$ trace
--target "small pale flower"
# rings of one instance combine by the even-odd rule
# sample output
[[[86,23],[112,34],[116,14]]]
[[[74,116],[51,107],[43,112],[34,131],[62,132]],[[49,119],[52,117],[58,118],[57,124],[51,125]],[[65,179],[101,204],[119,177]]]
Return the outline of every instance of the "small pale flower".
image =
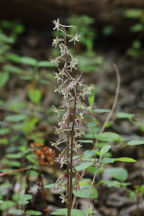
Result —
[[[60,29],[61,24],[60,23],[59,19],[55,20],[53,22],[55,26],[53,29],[54,30],[55,30],[59,31]]]
[[[72,70],[73,69],[77,69],[76,64],[77,66],[78,62],[77,58],[72,58],[71,62],[70,63],[70,69]]]
[[[79,42],[79,38],[80,36],[77,32],[72,38],[72,39],[68,41],[71,42],[73,41],[75,45],[75,42]]]
[[[60,38],[57,36],[54,40],[53,38],[52,46],[57,47],[58,44],[62,41],[64,41],[64,39]]]
[[[62,203],[65,203],[66,202],[66,198],[64,194],[62,193],[61,193],[59,198],[60,198]]]

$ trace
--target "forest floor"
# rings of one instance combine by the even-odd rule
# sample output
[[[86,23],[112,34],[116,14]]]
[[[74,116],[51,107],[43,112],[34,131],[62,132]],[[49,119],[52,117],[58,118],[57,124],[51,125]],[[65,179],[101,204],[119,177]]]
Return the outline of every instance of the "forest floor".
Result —
[[[97,89],[98,89],[95,98],[95,104],[98,109],[111,109],[114,98],[116,86],[116,77],[113,69],[112,64],[117,64],[120,72],[121,83],[118,101],[117,104],[116,109],[112,117],[114,121],[110,127],[111,130],[120,134],[120,135],[128,140],[144,140],[144,68],[142,62],[131,58],[124,55],[124,51],[120,51],[120,46],[116,45],[116,43],[111,46],[105,47],[106,42],[94,45],[96,53],[104,58],[105,65],[101,67],[101,72],[89,73],[84,74],[85,80],[96,85]],[[90,202],[96,212],[96,216],[144,216],[144,201],[142,196],[131,199],[128,198],[128,193],[122,188],[118,188],[102,186],[99,189],[99,198]],[[40,32],[37,30],[27,30],[27,32],[19,38],[13,48],[14,53],[24,56],[29,56],[41,60],[50,60],[51,44],[51,38],[48,31]],[[129,189],[134,190],[134,185],[143,185],[144,175],[144,151],[142,146],[121,148],[113,145],[112,152],[115,157],[131,157],[138,161],[132,164],[120,162],[118,166],[126,168],[129,174],[127,181],[133,184],[129,186]],[[42,168],[43,178],[44,184],[53,183],[61,173],[59,166],[56,164],[52,166]],[[63,207],[63,206],[58,199],[58,194],[54,193],[47,189],[46,200],[50,212],[59,207]],[[50,107],[54,103],[59,104],[61,100],[57,97],[53,99],[53,94],[50,86],[42,91],[45,91],[44,95],[49,94],[45,96],[44,105],[46,107]],[[115,119],[115,112],[123,112],[133,114],[135,114],[134,119],[134,123],[132,123],[127,119],[120,120]],[[50,123],[48,126],[40,124],[39,130],[48,132],[47,141],[50,143],[54,136],[53,127]],[[27,89],[22,86],[19,86],[12,90],[18,98],[22,92],[23,95]],[[84,209],[87,204],[85,199],[80,199],[78,206],[80,209]],[[98,116],[98,121],[100,124],[105,121],[106,114]],[[7,176],[0,180],[5,182],[9,182],[9,177]],[[8,88],[3,91],[5,95],[9,94],[9,89]],[[17,191],[18,183],[17,183],[14,190]],[[35,204],[36,205],[42,200],[37,200]],[[2,115],[7,115],[5,110]],[[22,181],[22,177],[17,181]],[[3,155],[3,149],[0,154]],[[14,97],[9,99],[14,100]],[[45,127],[49,127],[46,130]],[[6,148],[4,147],[4,153]],[[138,208],[140,209],[138,214]],[[104,178],[108,177],[102,176]]]

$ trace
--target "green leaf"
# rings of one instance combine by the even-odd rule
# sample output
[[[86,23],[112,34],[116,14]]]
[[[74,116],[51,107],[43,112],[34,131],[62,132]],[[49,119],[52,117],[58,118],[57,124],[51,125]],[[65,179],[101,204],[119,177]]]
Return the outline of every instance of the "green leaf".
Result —
[[[8,160],[5,159],[1,161],[2,164],[11,166],[18,167],[18,168],[21,167],[21,163],[20,162],[15,160],[10,160],[12,161]]]
[[[45,188],[55,188],[56,185],[54,184],[48,184],[50,185],[46,185]]]
[[[10,133],[10,129],[8,128],[1,128],[0,131],[0,135],[5,135]]]
[[[0,200],[0,205],[3,203],[5,202],[2,200]]]
[[[0,205],[0,209],[3,211],[5,211],[15,205],[16,204],[12,201],[8,200],[6,201],[5,201]]]
[[[94,102],[95,96],[95,94],[92,94],[92,95],[88,97],[89,105],[92,106]]]
[[[142,46],[141,42],[138,40],[134,40],[132,44],[132,47],[136,49],[134,50],[138,49],[137,50],[141,48]]]
[[[114,163],[114,159],[112,158],[103,158],[101,162],[101,163],[106,164],[110,163]]]
[[[108,186],[109,187],[113,187],[120,188],[121,187],[121,183],[119,181],[113,180],[115,181],[109,180],[102,180],[98,183],[100,184],[104,184]]]
[[[5,72],[0,72],[0,88],[1,88],[6,84],[9,79],[9,73]]]
[[[86,208],[87,213],[90,214],[95,214],[96,212],[91,210],[90,208]]]
[[[93,112],[100,113],[107,113],[111,111],[107,109],[106,109],[94,109]]]
[[[20,61],[21,57],[15,54],[12,53],[7,55],[7,60],[11,61],[15,63],[20,63]]]
[[[108,175],[120,181],[125,181],[127,178],[128,177],[128,173],[126,169],[122,168],[107,168],[107,170],[106,168],[104,172]]]
[[[16,114],[8,116],[5,118],[5,121],[12,122],[17,122],[25,120],[27,117],[26,115],[22,114]]]
[[[41,215],[42,213],[40,211],[28,210],[27,209],[26,214],[31,215]]]
[[[12,187],[12,185],[8,183],[5,183],[0,185],[0,189],[2,189],[7,188],[7,189]]]
[[[132,146],[144,144],[144,140],[133,140],[131,141],[130,141],[126,144]]]
[[[109,132],[105,132],[97,135],[95,135],[96,139],[100,140],[101,141],[114,141],[118,140],[122,141],[121,137],[117,134],[115,133]]]
[[[90,190],[91,186],[87,185],[83,187],[80,187],[80,190],[73,190],[73,194],[77,197],[84,198],[97,198],[98,197],[98,193],[96,189],[93,187],[92,188],[90,192]]]
[[[17,196],[21,199],[17,200],[19,204],[24,205],[28,204],[30,202],[28,201],[32,199],[32,195],[30,194],[25,194],[21,195],[19,196],[21,197]]]
[[[81,163],[79,166],[75,167],[77,171],[81,171],[85,169],[86,169],[94,163],[91,162],[84,162],[86,163]]]
[[[16,215],[22,215],[23,214],[23,210],[19,209],[10,209],[9,212],[9,214]]]
[[[51,67],[49,68],[56,66],[54,64],[49,61],[41,61],[38,63],[38,67]]]
[[[109,151],[111,147],[110,145],[106,145],[103,147],[102,148],[100,151],[100,154],[103,155]]]
[[[7,145],[8,145],[8,139],[6,138],[0,138],[0,144]]]
[[[39,104],[40,101],[42,96],[41,93],[41,91],[37,89],[31,89],[28,93],[29,98],[33,103],[38,104]]]
[[[142,13],[143,15],[143,10],[139,9],[129,9],[125,11],[125,16],[128,18],[133,18],[133,19],[141,17]]]
[[[139,32],[143,31],[144,27],[141,23],[139,23],[134,25],[130,28],[132,32]]]
[[[106,36],[108,36],[113,33],[114,29],[114,27],[110,25],[106,25],[108,26],[104,26],[103,30],[103,34]]]
[[[32,132],[35,128],[36,124],[38,123],[39,119],[35,117],[36,118],[31,119],[27,119],[24,123],[23,129],[25,133],[27,133]]]
[[[19,67],[11,65],[5,65],[3,68],[3,70],[8,72],[17,74],[21,74],[21,73],[23,70]]]
[[[122,158],[117,158],[113,160],[115,161],[128,162],[135,162],[137,161],[132,158],[124,157],[120,157]]]
[[[131,114],[123,112],[119,112],[118,114],[117,112],[117,117],[122,119],[129,118],[127,119],[131,119],[136,115],[132,114]]]
[[[20,153],[16,153],[12,154],[12,153],[6,155],[7,158],[14,159],[18,159],[22,157],[23,155],[23,153],[19,152]]]
[[[85,215],[84,211],[76,209],[71,209],[71,216],[85,216]],[[59,209],[54,212],[51,213],[51,215],[58,215],[67,216],[67,209],[66,208],[64,209]]]
[[[29,57],[21,57],[20,59],[20,63],[32,66],[37,66],[38,63],[36,59]]]
[[[13,200],[17,201],[19,204],[25,204],[25,201],[27,205],[28,202],[27,201],[32,199],[32,195],[30,194],[14,194],[13,196]]]

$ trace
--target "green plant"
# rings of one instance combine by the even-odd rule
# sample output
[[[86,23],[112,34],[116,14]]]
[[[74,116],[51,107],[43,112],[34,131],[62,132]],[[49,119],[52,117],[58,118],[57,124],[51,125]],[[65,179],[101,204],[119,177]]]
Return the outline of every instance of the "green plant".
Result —
[[[133,41],[131,47],[127,50],[127,54],[132,57],[139,59],[143,59],[144,53],[142,42],[143,38],[144,30],[144,10],[140,9],[130,9],[126,10],[124,14],[126,18],[133,20],[135,20],[135,24],[134,24],[130,27],[130,31],[133,33],[137,34],[137,38]]]
[[[119,73],[117,67],[114,66],[117,76],[117,83],[118,81],[114,103],[111,111],[107,110],[94,109],[94,99],[95,95],[93,91],[92,91],[94,87],[85,85],[82,80],[82,75],[76,74],[78,61],[77,58],[72,55],[67,45],[71,42],[77,43],[79,40],[79,36],[77,32],[74,36],[68,33],[67,29],[75,27],[71,26],[61,25],[59,19],[54,20],[54,30],[60,31],[63,35],[63,37],[56,37],[53,41],[53,45],[59,48],[60,52],[59,56],[51,61],[56,64],[58,68],[58,72],[55,72],[55,78],[57,79],[58,87],[55,91],[63,96],[64,102],[63,109],[54,108],[60,117],[59,128],[56,129],[59,139],[52,144],[60,151],[60,145],[64,146],[57,159],[57,160],[62,168],[65,164],[67,168],[54,184],[46,185],[45,188],[53,188],[58,191],[60,190],[65,191],[60,193],[60,197],[63,203],[66,203],[67,208],[58,210],[51,215],[68,215],[66,216],[75,215],[85,215],[84,211],[76,209],[76,198],[85,198],[89,200],[89,204],[85,211],[90,215],[95,214],[91,208],[90,210],[90,200],[98,198],[98,192],[95,183],[96,178],[103,170],[106,164],[117,162],[135,162],[135,160],[127,157],[111,158],[110,148],[111,150],[111,143],[116,142],[120,143],[121,146],[123,141],[119,134],[112,132],[103,132],[112,115],[117,102],[119,87]],[[119,187],[128,185],[124,182],[127,178],[128,174],[126,170],[122,168],[112,168],[106,171],[117,180],[113,182],[104,182],[107,184]],[[108,116],[103,126],[99,131],[94,113],[100,113],[109,112]],[[87,143],[85,142],[92,144],[92,148],[85,151],[81,149],[82,144]],[[85,177],[87,171],[93,174],[93,180]],[[84,100],[88,96],[89,105],[84,104]],[[124,114],[126,117],[131,118],[132,116]],[[122,113],[118,115],[122,118]],[[63,115],[61,118],[61,111]]]

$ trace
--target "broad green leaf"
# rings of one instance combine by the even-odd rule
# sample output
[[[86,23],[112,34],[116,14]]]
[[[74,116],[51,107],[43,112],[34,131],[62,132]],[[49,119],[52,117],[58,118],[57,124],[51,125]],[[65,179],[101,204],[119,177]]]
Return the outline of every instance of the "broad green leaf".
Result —
[[[119,141],[118,140],[122,141],[121,137],[117,134],[115,133],[109,132],[105,132],[97,135],[95,135],[96,139],[97,139],[101,141],[117,141],[115,140]]]
[[[102,148],[100,151],[100,154],[103,155],[109,151],[111,147],[110,145],[106,145],[103,147]]]
[[[113,160],[115,161],[128,162],[135,162],[137,161],[132,158],[124,157],[120,157],[122,158],[117,158]]]
[[[40,211],[28,210],[27,209],[26,214],[31,215],[41,215],[42,213]]]
[[[84,211],[76,209],[71,209],[71,216],[85,216],[85,215]],[[54,212],[51,213],[51,215],[58,215],[67,216],[67,209],[66,208],[64,209],[59,209]]]
[[[33,89],[29,90],[28,94],[29,98],[33,103],[38,104],[39,104],[40,101],[42,96],[41,93],[41,91],[37,89]]]
[[[6,84],[9,79],[9,73],[5,72],[0,72],[0,88],[1,88]]]
[[[54,67],[54,64],[52,62],[48,61],[41,61],[38,63],[38,67]]]
[[[16,204],[12,201],[8,200],[6,201],[5,201],[0,205],[0,209],[3,211],[5,211],[15,205]]]
[[[12,122],[17,122],[25,120],[27,117],[26,115],[22,114],[13,114],[15,115],[10,115],[5,118],[5,121]]]
[[[20,59],[20,63],[32,66],[37,66],[38,63],[36,59],[29,57],[21,57]]]
[[[122,168],[108,168],[104,170],[105,173],[110,176],[120,181],[125,181],[127,179],[128,175],[128,173],[126,169]]]
[[[73,194],[77,197],[84,198],[97,198],[98,197],[98,193],[96,189],[93,187],[92,188],[90,192],[90,190],[91,186],[87,185],[88,186],[80,187],[80,190],[73,190]]]
[[[9,212],[9,214],[14,215],[22,215],[23,214],[23,210],[19,209],[10,209]]]
[[[119,112],[118,114],[117,112],[117,117],[122,119],[126,118],[131,119],[136,115],[132,114],[131,114],[123,112]]]
[[[134,140],[130,141],[126,144],[129,145],[131,146],[144,144],[144,140]]]
[[[86,169],[94,163],[91,162],[84,162],[86,163],[81,163],[79,166],[75,167],[77,171],[81,171],[85,169]]]

